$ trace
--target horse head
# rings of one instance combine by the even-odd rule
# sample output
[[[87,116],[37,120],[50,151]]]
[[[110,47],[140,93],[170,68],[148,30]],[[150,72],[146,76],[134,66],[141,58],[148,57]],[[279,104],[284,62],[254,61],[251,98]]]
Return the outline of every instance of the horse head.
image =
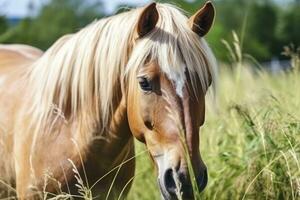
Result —
[[[188,20],[174,16],[174,24],[169,24],[164,20],[163,9],[154,3],[146,7],[141,13],[136,29],[137,35],[133,52],[128,64],[127,110],[129,125],[134,137],[145,144],[158,170],[158,181],[162,196],[166,199],[175,199],[177,194],[182,193],[183,197],[189,198],[193,195],[191,177],[191,172],[195,177],[196,183],[201,191],[205,188],[208,180],[207,169],[201,158],[199,147],[199,127],[205,122],[205,93],[212,81],[209,63],[206,53],[202,51],[204,43],[202,37],[209,31],[214,19],[214,6],[209,2]],[[135,67],[134,63],[138,56],[142,64]],[[193,172],[188,168],[192,166]]]

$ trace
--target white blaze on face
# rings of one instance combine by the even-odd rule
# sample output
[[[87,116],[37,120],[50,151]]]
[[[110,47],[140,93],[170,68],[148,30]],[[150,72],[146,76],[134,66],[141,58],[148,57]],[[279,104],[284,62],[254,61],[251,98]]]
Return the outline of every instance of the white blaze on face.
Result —
[[[179,97],[183,98],[183,90],[185,82],[185,77],[180,77],[176,80],[178,81],[175,81],[176,87],[176,92],[179,96]]]
[[[162,199],[166,199],[163,197],[168,194],[166,187],[164,183],[164,176],[166,172],[166,171],[169,167],[170,162],[169,161],[168,156],[165,156],[166,151],[165,153],[158,157],[154,158],[155,161],[157,165],[158,169],[158,183],[160,187],[162,198]]]
[[[162,190],[164,190],[165,193],[167,193],[164,182],[164,178],[165,174],[166,173],[168,169],[173,169],[172,162],[171,163],[173,153],[172,151],[168,151],[166,150],[161,155],[154,158],[155,161],[157,165],[158,169],[158,180]]]
[[[183,98],[183,91],[186,79],[185,75],[184,71],[185,72],[186,67],[185,66],[182,68],[185,70],[181,73],[176,72],[168,74],[169,79],[173,81],[175,85],[176,92],[179,97]]]

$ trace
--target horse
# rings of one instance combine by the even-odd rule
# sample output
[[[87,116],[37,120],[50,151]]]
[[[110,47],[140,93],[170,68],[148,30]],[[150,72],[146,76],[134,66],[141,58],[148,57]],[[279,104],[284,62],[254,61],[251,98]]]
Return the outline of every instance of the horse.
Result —
[[[15,195],[20,199],[30,199],[49,198],[53,195],[70,194],[72,198],[91,198],[108,199],[125,198],[131,186],[135,168],[135,160],[134,139],[144,143],[157,171],[158,185],[162,198],[168,200],[177,199],[178,191],[184,200],[193,198],[192,183],[189,170],[190,165],[200,192],[205,188],[208,180],[207,169],[201,157],[199,147],[199,131],[205,120],[205,97],[209,88],[213,88],[216,78],[216,60],[204,37],[213,25],[215,10],[211,2],[207,2],[190,18],[186,17],[183,11],[172,5],[152,2],[151,4],[96,21],[76,33],[63,36],[59,39],[45,52],[33,47],[19,44],[0,45],[0,197]]]

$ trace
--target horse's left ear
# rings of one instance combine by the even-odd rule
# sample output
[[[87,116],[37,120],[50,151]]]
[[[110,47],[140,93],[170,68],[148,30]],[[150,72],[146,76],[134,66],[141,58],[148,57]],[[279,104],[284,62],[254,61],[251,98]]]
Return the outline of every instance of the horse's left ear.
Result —
[[[215,16],[215,9],[211,1],[207,1],[206,4],[191,17],[188,22],[193,31],[199,35],[201,37],[205,36],[209,31],[213,23]]]
[[[154,29],[157,23],[159,18],[159,14],[156,7],[156,3],[152,3],[146,7],[142,12],[139,18],[137,26],[137,32],[139,36],[139,37],[143,37]]]

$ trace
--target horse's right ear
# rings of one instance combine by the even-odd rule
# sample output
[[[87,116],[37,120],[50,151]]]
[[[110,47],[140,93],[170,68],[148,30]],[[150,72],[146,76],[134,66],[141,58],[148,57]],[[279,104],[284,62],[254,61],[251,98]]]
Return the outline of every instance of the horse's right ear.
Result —
[[[139,18],[137,26],[137,32],[139,36],[139,37],[143,37],[154,29],[157,23],[159,18],[159,14],[156,7],[156,3],[152,3],[146,7],[142,12]]]
[[[190,18],[188,22],[193,31],[201,37],[205,36],[209,31],[214,21],[215,15],[215,9],[211,1],[207,1],[203,7],[199,10]]]

